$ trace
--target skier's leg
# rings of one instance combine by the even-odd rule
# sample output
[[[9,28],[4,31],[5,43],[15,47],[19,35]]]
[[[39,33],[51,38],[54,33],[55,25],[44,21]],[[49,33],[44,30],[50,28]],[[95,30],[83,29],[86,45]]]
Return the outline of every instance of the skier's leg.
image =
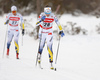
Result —
[[[38,53],[42,54],[43,49],[45,42],[45,34],[42,34],[39,46],[39,50]]]
[[[19,47],[18,43],[19,35],[19,31],[17,29],[14,33],[14,40],[16,53],[16,58],[19,59],[18,54],[19,56]]]
[[[38,56],[38,63],[40,63],[41,57],[41,56],[45,42],[46,38],[45,40],[46,35],[44,33],[43,35],[42,33],[41,38],[39,45]]]
[[[53,42],[53,38],[52,33],[48,35],[47,38],[47,47],[49,54],[49,60],[51,64],[51,69],[54,69],[53,64],[53,52],[52,48]]]
[[[49,54],[49,60],[51,64],[53,61],[53,52],[52,48],[53,42],[53,38],[52,34],[49,34],[47,37],[47,47]]]
[[[9,55],[9,50],[11,43],[13,36],[12,30],[11,32],[9,29],[8,33],[7,46],[7,55]]]

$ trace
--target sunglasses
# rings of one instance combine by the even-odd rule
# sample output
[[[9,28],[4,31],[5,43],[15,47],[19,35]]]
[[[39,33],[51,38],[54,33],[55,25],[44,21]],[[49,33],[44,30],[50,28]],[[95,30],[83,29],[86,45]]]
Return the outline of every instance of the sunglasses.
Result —
[[[16,13],[16,11],[12,11],[12,13]]]

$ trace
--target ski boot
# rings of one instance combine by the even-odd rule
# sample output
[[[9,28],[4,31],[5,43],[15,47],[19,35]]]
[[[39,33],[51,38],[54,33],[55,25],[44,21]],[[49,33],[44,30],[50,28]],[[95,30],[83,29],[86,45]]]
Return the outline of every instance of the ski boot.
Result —
[[[38,53],[38,64],[40,69],[44,69],[41,67],[41,55],[42,54]]]
[[[18,53],[16,53],[16,59],[19,59],[18,55],[20,54]]]
[[[54,70],[53,64],[51,62],[51,66],[50,69],[53,70]]]
[[[7,54],[5,55],[9,56],[9,49],[7,49]]]
[[[42,54],[38,53],[38,62],[40,65],[41,61],[41,55]]]

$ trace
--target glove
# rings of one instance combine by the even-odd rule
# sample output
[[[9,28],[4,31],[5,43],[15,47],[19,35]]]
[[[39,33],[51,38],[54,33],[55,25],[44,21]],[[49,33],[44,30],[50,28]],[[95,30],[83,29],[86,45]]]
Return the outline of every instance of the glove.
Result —
[[[45,20],[46,16],[44,16],[40,19],[43,21]]]
[[[4,25],[8,24],[8,22],[4,22]]]
[[[36,25],[40,25],[38,24],[45,20],[45,17],[47,16],[43,16],[40,21],[37,22]]]
[[[64,35],[65,35],[63,31],[61,31],[60,30],[59,35],[61,35],[62,38]]]
[[[24,29],[22,29],[22,35],[24,35]]]
[[[36,25],[45,20],[46,16],[43,16],[40,21],[37,22]]]
[[[9,20],[5,21],[7,22],[4,22],[5,25],[8,24]]]

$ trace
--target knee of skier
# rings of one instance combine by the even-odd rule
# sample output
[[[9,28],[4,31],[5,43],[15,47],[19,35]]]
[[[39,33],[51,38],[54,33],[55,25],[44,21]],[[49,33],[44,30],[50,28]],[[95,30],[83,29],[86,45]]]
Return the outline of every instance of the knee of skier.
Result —
[[[14,42],[16,42],[18,45],[18,39],[16,38],[15,37]]]

